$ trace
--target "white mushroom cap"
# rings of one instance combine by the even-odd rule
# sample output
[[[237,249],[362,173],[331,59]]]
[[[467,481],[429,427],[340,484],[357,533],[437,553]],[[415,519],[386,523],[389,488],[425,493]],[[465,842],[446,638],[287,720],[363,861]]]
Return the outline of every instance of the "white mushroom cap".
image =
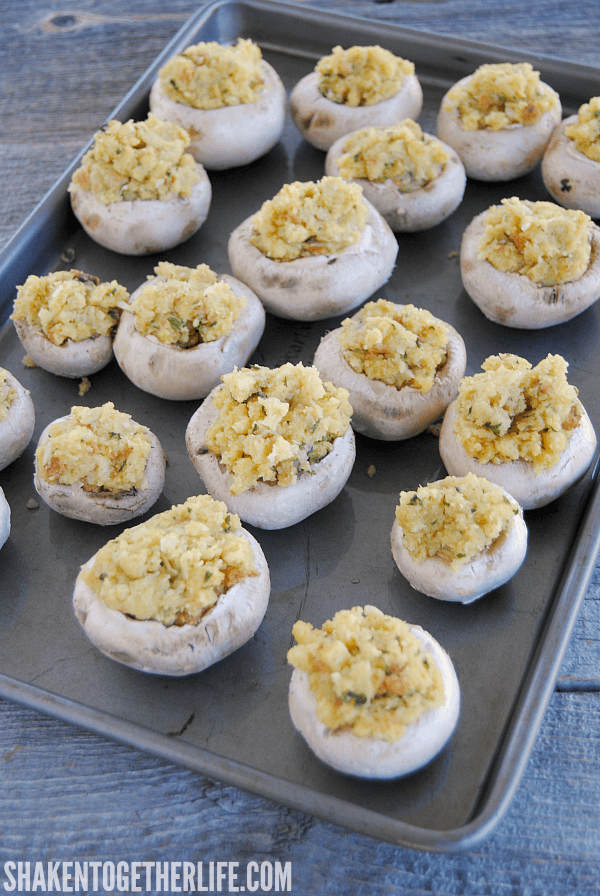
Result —
[[[7,416],[0,420],[0,470],[5,468],[21,455],[30,442],[33,434],[35,423],[35,410],[30,394],[8,370],[6,370],[6,381],[8,385],[16,390],[16,395],[9,406]]]
[[[11,526],[11,518],[10,507],[6,499],[3,489],[0,486],[0,549],[5,543],[9,537]]]
[[[159,77],[155,80],[150,93],[150,109],[157,117],[174,122],[187,130],[191,139],[188,151],[208,170],[221,170],[248,164],[267,153],[279,140],[282,134],[286,116],[286,99],[285,90],[277,72],[265,60],[261,60],[260,65],[264,79],[265,87],[257,101],[213,109],[200,109],[174,101],[165,92]]]
[[[450,475],[463,476],[471,472],[503,487],[519,504],[524,510],[535,509],[546,505],[564,493],[584,476],[590,465],[596,450],[597,440],[593,425],[584,408],[579,425],[573,430],[567,446],[557,463],[536,473],[531,462],[520,459],[497,464],[480,462],[467,454],[454,432],[454,421],[456,417],[456,401],[449,405],[445,415],[440,434],[439,449],[444,466]]]
[[[562,109],[558,95],[548,84],[540,83],[555,96],[557,104],[542,114],[535,123],[528,125],[516,123],[495,131],[489,128],[473,130],[466,130],[456,109],[449,110],[445,108],[447,93],[442,100],[437,121],[437,136],[455,149],[462,161],[468,177],[484,181],[508,181],[526,174],[533,170],[540,161],[554,129],[561,119]],[[455,86],[465,84],[471,79],[470,75],[458,81]]]
[[[231,371],[236,366],[244,366],[260,341],[265,325],[265,313],[263,305],[251,289],[232,276],[224,274],[217,278],[229,284],[236,295],[245,297],[246,302],[229,333],[211,342],[201,343],[189,349],[183,349],[162,343],[155,337],[143,335],[135,328],[135,314],[123,311],[115,337],[113,348],[118,364],[126,375],[138,388],[162,398],[173,400],[194,400],[204,398],[220,381],[222,375]],[[143,289],[158,278],[153,277],[140,286],[131,296],[130,305]]]
[[[442,414],[447,406],[458,395],[458,387],[466,368],[466,351],[463,339],[453,327],[445,323],[449,336],[447,361],[437,374],[431,390],[426,393],[409,385],[399,389],[353,370],[344,357],[339,337],[342,328],[331,331],[322,338],[314,357],[314,364],[323,379],[348,389],[353,410],[352,423],[353,429],[370,437],[385,440],[400,440],[410,438],[423,431]],[[352,318],[360,318],[359,311]]]
[[[600,218],[600,163],[590,158],[576,148],[575,142],[565,135],[565,127],[577,123],[579,115],[573,115],[563,120],[555,129],[543,157],[541,169],[545,186],[556,202],[568,209],[580,209],[594,218]]]
[[[391,547],[393,556],[400,572],[416,590],[437,599],[468,604],[499,587],[515,575],[526,556],[528,535],[522,507],[514,519],[514,527],[505,535],[500,537],[487,549],[478,554],[456,571],[447,562],[437,557],[428,558],[420,563],[413,559],[403,543],[403,529],[395,518],[391,532]]]
[[[179,196],[164,200],[127,200],[105,204],[99,201],[92,192],[72,183],[69,195],[73,211],[88,236],[102,246],[120,254],[139,256],[166,250],[178,245],[191,237],[205,221],[210,207],[212,192],[208,176],[202,166],[196,162],[196,169],[201,179],[193,185],[189,198]]]
[[[164,451],[157,437],[153,433],[147,432],[152,444],[147,461],[143,481],[140,487],[121,494],[111,494],[105,491],[95,492],[84,489],[80,481],[73,484],[52,483],[45,480],[39,475],[37,452],[34,462],[34,485],[37,492],[44,501],[56,511],[64,516],[104,526],[126,522],[144,513],[156,502],[164,487],[166,463]],[[37,447],[41,447],[48,443],[50,427],[69,418],[70,414],[59,418],[46,426],[42,432]]]
[[[205,437],[206,431],[219,415],[212,400],[218,386],[204,401],[191,418],[186,429],[186,444],[189,456],[208,492],[212,497],[225,503],[230,511],[236,513],[246,523],[268,530],[284,528],[299,522],[330,503],[339,495],[351,473],[355,458],[355,441],[351,425],[344,435],[335,439],[333,450],[314,466],[314,474],[300,474],[295,483],[286,487],[261,481],[251,488],[234,496],[230,489],[233,478],[215,453],[208,449]]]
[[[337,770],[346,774],[369,779],[391,779],[410,774],[430,762],[441,750],[454,732],[460,712],[460,688],[452,661],[436,640],[419,626],[410,626],[410,631],[422,642],[423,650],[431,654],[442,675],[446,702],[440,707],[427,711],[407,727],[405,734],[398,740],[391,742],[372,737],[358,737],[351,731],[333,731],[318,719],[316,711],[316,700],[310,688],[308,673],[296,668],[292,673],[289,692],[289,709],[293,724],[319,759]]]
[[[242,528],[236,533],[250,541],[258,576],[250,576],[230,587],[196,625],[166,626],[156,620],[135,620],[105,605],[91,588],[78,575],[73,594],[73,602],[76,615],[90,641],[109,658],[144,672],[175,676],[184,676],[201,671],[233,652],[249,640],[260,625],[267,609],[270,592],[270,577],[266,560],[259,544],[250,533]],[[93,566],[95,556],[85,565]]]
[[[461,275],[465,290],[487,318],[502,325],[519,329],[539,329],[567,321],[584,311],[600,297],[600,229],[596,224],[591,225],[592,238],[590,262],[586,271],[576,280],[549,286],[542,286],[535,283],[526,275],[498,270],[489,261],[477,258],[479,243],[484,231],[487,210],[475,217],[463,234],[460,253]]]
[[[355,130],[370,126],[382,127],[392,125],[406,118],[417,119],[422,109],[423,95],[417,75],[405,75],[399,91],[392,96],[377,103],[361,106],[352,106],[335,102],[325,97],[319,90],[320,74],[314,71],[301,79],[291,91],[289,100],[290,112],[293,122],[305,139],[319,150],[327,150],[339,138]]]
[[[391,275],[398,251],[398,243],[389,226],[368,201],[363,199],[368,207],[369,214],[361,239],[335,255],[308,256],[289,261],[272,261],[251,243],[252,215],[244,221],[231,233],[228,246],[230,264],[234,275],[253,289],[268,311],[279,317],[301,321],[314,321],[336,316],[354,309],[386,282]]]
[[[108,365],[113,356],[113,344],[111,335],[99,335],[78,341],[68,339],[58,346],[49,340],[41,329],[26,321],[14,319],[13,321],[19,339],[30,358],[41,368],[53,374],[70,378],[78,378],[91,375]]]
[[[439,176],[423,187],[411,192],[403,192],[393,180],[389,179],[382,183],[372,182],[364,178],[353,178],[363,189],[364,196],[380,213],[394,232],[416,232],[434,227],[452,214],[461,203],[466,185],[466,176],[464,167],[456,151],[446,144],[442,144],[450,156]],[[336,160],[343,154],[345,142],[350,135],[346,134],[335,141],[328,151],[325,161],[325,174],[332,176],[341,176]]]

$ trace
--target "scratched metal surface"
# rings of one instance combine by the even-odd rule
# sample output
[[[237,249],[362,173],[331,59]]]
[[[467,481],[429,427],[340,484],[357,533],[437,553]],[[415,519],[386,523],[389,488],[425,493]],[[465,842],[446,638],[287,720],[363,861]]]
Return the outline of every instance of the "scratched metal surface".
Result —
[[[133,387],[114,363],[92,378],[92,388],[82,399],[74,382],[21,366],[23,351],[9,323],[0,334],[0,361],[31,390],[37,417],[35,438],[23,456],[0,475],[12,512],[12,536],[0,555],[0,692],[299,808],[393,841],[448,849],[485,830],[515,783],[519,768],[505,750],[516,730],[519,744],[531,744],[547,692],[535,677],[540,661],[555,675],[564,642],[551,634],[563,621],[568,629],[582,593],[580,582],[565,592],[558,583],[586,558],[570,555],[591,477],[551,507],[527,514],[531,541],[526,562],[512,582],[470,607],[442,604],[413,591],[396,571],[388,543],[398,492],[444,475],[435,437],[427,433],[407,442],[392,444],[357,437],[357,461],[346,488],[334,503],[299,525],[275,533],[253,530],[264,548],[272,575],[272,595],[264,622],[251,643],[202,674],[179,680],[144,675],[111,662],[89,645],[72,612],[70,594],[79,566],[121,527],[107,530],[61,517],[42,504],[35,512],[26,508],[34,492],[31,473],[35,440],[45,425],[77,404],[97,405],[109,400],[157,433],[169,458],[165,490],[155,512],[205,490],[186,455],[183,434],[196,403],[166,403]],[[317,761],[292,728],[286,705],[290,670],[285,661],[293,623],[299,617],[318,625],[340,608],[368,602],[428,629],[452,655],[462,687],[462,715],[453,741],[427,769],[397,783],[368,784],[338,775]],[[538,173],[505,186],[469,183],[463,204],[449,220],[430,232],[399,237],[398,263],[391,280],[374,296],[421,305],[452,324],[465,336],[469,374],[477,371],[483,358],[500,351],[516,352],[534,362],[557,350],[570,362],[570,374],[594,423],[598,425],[597,307],[561,327],[538,332],[513,331],[487,322],[463,292],[456,254],[464,228],[474,215],[506,195],[547,199]],[[491,48],[436,38],[304,9],[301,21],[281,3],[218,4],[181,32],[164,56],[201,39],[233,40],[239,35],[255,38],[289,90],[336,43],[380,43],[415,62],[426,95],[421,125],[432,133],[441,95],[458,77],[495,58]],[[161,257],[182,264],[208,263],[216,271],[229,271],[226,249],[229,232],[286,182],[322,177],[324,155],[306,144],[288,120],[282,141],[266,157],[245,168],[211,175],[213,200],[208,220],[195,237]],[[115,278],[132,290],[151,272],[159,257],[137,259],[115,255],[91,242],[69,214],[66,193],[69,171],[12,241],[0,260],[4,316],[10,311],[14,285],[30,273],[74,265],[104,279]],[[287,361],[310,363],[320,337],[342,318],[311,325],[268,318],[267,327],[253,361],[273,367]],[[537,60],[545,80],[560,90],[567,114],[592,94],[595,70]],[[148,87],[162,56],[115,112],[120,118],[145,116]],[[588,541],[596,543],[596,516],[585,524]],[[72,263],[60,260],[65,249],[75,254]]]

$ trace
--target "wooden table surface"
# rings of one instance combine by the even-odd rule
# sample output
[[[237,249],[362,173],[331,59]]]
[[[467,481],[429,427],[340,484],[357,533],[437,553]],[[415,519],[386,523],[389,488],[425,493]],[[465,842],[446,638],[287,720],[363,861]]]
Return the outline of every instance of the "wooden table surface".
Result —
[[[512,804],[490,837],[472,850],[457,854],[434,854],[385,844],[251,795],[7,701],[0,701],[0,884],[6,861],[163,861],[292,862],[292,892],[298,896],[326,896],[422,893],[437,894],[582,896],[600,892],[600,568],[598,564],[536,744]],[[4,244],[141,73],[199,4],[190,0],[131,0],[126,4],[110,0],[21,0],[17,3],[1,0],[0,91],[0,244]],[[495,0],[435,0],[378,2],[338,0],[328,7],[441,34],[481,41],[600,67],[598,0],[564,4],[564,0]]]

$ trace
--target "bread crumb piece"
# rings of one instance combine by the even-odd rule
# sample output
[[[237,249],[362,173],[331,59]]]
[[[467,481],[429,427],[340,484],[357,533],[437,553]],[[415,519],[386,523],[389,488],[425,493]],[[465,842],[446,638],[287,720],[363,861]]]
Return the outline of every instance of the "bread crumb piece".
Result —
[[[91,380],[87,377],[83,377],[79,383],[78,392],[80,396],[84,396],[91,388]]]

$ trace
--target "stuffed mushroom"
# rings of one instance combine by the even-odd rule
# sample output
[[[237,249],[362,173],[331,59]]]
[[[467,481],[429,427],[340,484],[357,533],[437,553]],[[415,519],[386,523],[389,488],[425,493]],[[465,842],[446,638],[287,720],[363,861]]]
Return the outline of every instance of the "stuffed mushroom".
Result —
[[[377,46],[353,46],[345,50],[340,46],[334,47],[332,53],[319,61],[314,71],[302,78],[291,91],[289,103],[292,120],[305,139],[319,150],[327,150],[341,137],[360,128],[371,126],[387,127],[407,118],[417,119],[421,111],[423,99],[421,86],[415,72],[414,64]]]
[[[352,317],[343,321],[341,327],[331,331],[323,337],[315,353],[314,364],[323,378],[347,389],[353,410],[352,424],[354,430],[374,438],[386,440],[399,440],[413,437],[423,431],[442,414],[449,403],[458,394],[458,386],[466,367],[466,351],[463,339],[456,330],[427,311],[410,305],[399,305],[380,299],[368,303]]]
[[[468,177],[485,181],[506,181],[525,175],[534,169],[541,160],[554,129],[561,119],[562,109],[559,96],[554,89],[542,81],[529,62],[488,64],[482,65],[472,74],[458,81],[442,99],[437,121],[437,136],[456,150],[462,161]]]
[[[173,676],[184,676],[201,671],[239,648],[251,638],[262,622],[269,601],[270,579],[267,563],[259,543],[221,503],[202,494],[125,531],[102,548],[82,567],[74,586],[73,603],[76,615],[90,641],[109,658],[144,672]]]
[[[294,525],[333,501],[342,490],[351,472],[355,457],[355,442],[350,420],[352,411],[346,390],[322,381],[316,369],[288,363],[272,370],[256,365],[223,376],[223,384],[212,391],[192,417],[186,431],[186,444],[190,458],[209,493],[223,502],[245,522],[264,529],[278,529]]]
[[[582,211],[564,209],[552,202],[532,202],[511,197],[475,217],[466,229],[461,243],[460,258],[462,280],[466,291],[487,318],[504,326],[522,329],[539,329],[565,322],[583,312],[600,297],[600,228]]]
[[[600,218],[600,97],[593,97],[590,101],[579,108],[578,113],[563,120],[555,129],[543,156],[541,170],[544,184],[555,201],[566,208],[581,210],[593,218]]]
[[[120,368],[136,386],[159,397],[174,400],[191,400],[203,398],[218,384],[223,374],[245,364],[260,341],[265,325],[265,311],[258,297],[244,284],[228,274],[216,275],[205,263],[193,268],[162,262],[155,267],[155,276],[151,276],[132,295],[128,304],[121,307],[123,311],[114,340],[114,353]]]
[[[293,626],[293,633],[298,643],[288,651],[288,662],[294,666],[289,689],[289,708],[293,724],[319,759],[342,773],[367,779],[391,779],[409,774],[428,764],[442,749],[453,734],[460,713],[460,688],[452,661],[436,640],[420,627],[384,614],[377,608],[368,605],[340,611],[319,630],[300,620]]]
[[[54,374],[70,378],[88,376],[105,367],[113,357],[113,335],[120,316],[120,303],[128,299],[130,293],[114,280],[102,283],[95,276],[76,270],[67,272],[59,271],[40,277],[31,274],[23,285],[18,286],[12,318],[18,336],[29,357],[40,367]]]
[[[221,170],[248,164],[267,153],[280,139],[285,122],[286,108],[285,89],[276,71],[262,57],[260,48],[250,40],[240,39],[235,46],[225,46],[215,42],[204,42],[191,46],[168,62],[160,71],[150,91],[150,109],[159,118],[174,122],[190,134],[189,152],[208,170]]]
[[[506,489],[524,510],[543,507],[563,494],[584,476],[594,457],[597,440],[590,418],[578,398],[576,388],[566,381],[567,362],[559,355],[549,355],[535,366],[514,354],[490,356],[482,365],[483,372],[463,379],[460,385],[458,398],[450,404],[445,414],[440,434],[439,450],[447,472],[457,477],[473,472]]]
[[[5,544],[9,536],[11,527],[11,518],[10,507],[4,493],[3,489],[0,486],[0,548]]]
[[[5,468],[20,456],[31,441],[35,425],[35,410],[30,394],[8,370],[0,368],[0,470]]]
[[[191,237],[205,221],[210,207],[212,191],[206,171],[187,150],[190,140],[188,133],[176,124],[163,121],[150,114],[146,121],[121,123],[113,119],[96,134],[94,144],[83,157],[81,167],[76,170],[69,186],[70,199],[73,211],[86,233],[98,244],[120,254],[138,256],[166,250],[178,245]]]
[[[272,200],[266,201],[258,212],[244,221],[232,233],[227,247],[233,275],[252,288],[267,310],[279,317],[303,321],[316,321],[348,312],[360,304],[390,278],[398,251],[398,244],[390,227],[362,194],[362,189],[339,178],[324,177],[321,181],[286,184]]]
[[[41,498],[53,509],[65,516],[102,525],[112,525],[128,521],[146,512],[157,500],[163,489],[165,478],[165,456],[157,437],[146,427],[136,423],[130,416],[116,410],[111,401],[97,408],[73,407],[70,414],[53,421],[42,431],[35,456],[34,486]]]
[[[527,530],[522,509],[506,490],[473,473],[460,477],[450,476],[412,491],[401,492],[391,533],[392,554],[400,572],[416,590],[438,599],[468,604],[501,586],[514,576],[525,558],[527,549]]]
[[[416,232],[434,227],[452,214],[461,203],[466,185],[466,176],[463,165],[456,151],[430,135],[423,132],[416,122],[408,119],[386,128],[368,127],[339,138],[328,150],[325,162],[325,173],[331,176],[340,176],[358,183],[363,188],[364,194],[395,232]]]

